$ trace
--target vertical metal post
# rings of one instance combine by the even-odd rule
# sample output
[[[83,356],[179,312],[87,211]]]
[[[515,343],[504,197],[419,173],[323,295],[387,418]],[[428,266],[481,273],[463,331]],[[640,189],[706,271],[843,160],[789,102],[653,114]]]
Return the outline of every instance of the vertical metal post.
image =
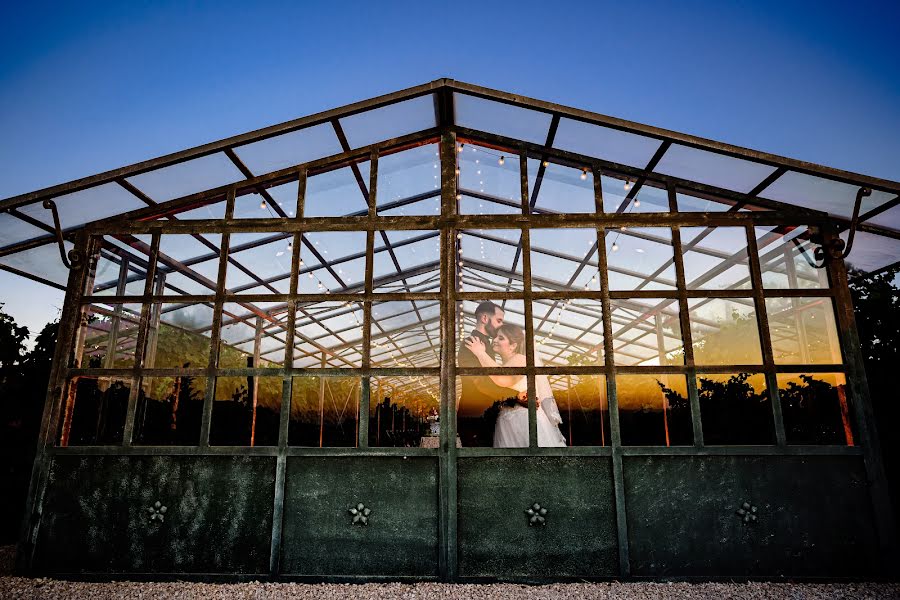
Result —
[[[251,448],[255,445],[255,431],[258,401],[259,379],[258,375],[252,376],[251,401],[252,405],[251,414],[250,443]],[[257,315],[254,339],[253,360],[253,368],[260,368],[261,339],[263,326],[263,318]]]
[[[320,423],[318,444],[321,449],[323,446],[324,424],[324,410],[325,388],[325,377],[319,376],[318,396],[319,402],[319,419]],[[320,366],[324,369],[327,364],[327,358],[324,350],[321,354]]]

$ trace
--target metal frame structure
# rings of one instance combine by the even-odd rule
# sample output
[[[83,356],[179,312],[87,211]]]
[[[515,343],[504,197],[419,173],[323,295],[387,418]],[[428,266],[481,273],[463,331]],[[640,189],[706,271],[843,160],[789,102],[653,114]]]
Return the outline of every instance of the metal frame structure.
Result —
[[[23,206],[113,183],[139,199],[146,207],[65,229],[63,235],[74,243],[73,262],[31,487],[19,567],[31,568],[51,460],[61,455],[233,455],[274,457],[276,472],[270,566],[272,576],[282,573],[284,490],[288,457],[436,457],[440,465],[440,577],[458,579],[457,510],[457,463],[468,457],[582,456],[609,457],[612,462],[621,577],[632,575],[622,458],[632,456],[853,456],[865,459],[882,554],[889,565],[893,554],[892,521],[842,260],[825,263],[830,285],[818,288],[764,286],[762,260],[776,260],[783,249],[760,249],[756,228],[808,228],[829,241],[850,225],[850,219],[766,199],[760,195],[789,171],[896,195],[863,214],[858,230],[900,240],[900,232],[864,222],[900,204],[900,185],[447,80],[432,83],[0,202],[1,210],[49,233],[0,248],[0,258],[56,242],[52,227],[20,210]],[[457,377],[512,373],[529,378],[529,449],[456,448]],[[679,447],[622,445],[616,375],[649,373],[686,377],[694,445]],[[857,444],[846,446],[797,446],[787,441],[779,399],[777,374],[840,373],[847,377]],[[739,373],[763,373],[771,406],[775,444],[767,446],[706,446],[697,388],[697,375]],[[603,376],[611,437],[608,445],[538,448],[534,377]],[[293,383],[297,377],[360,379],[356,448],[301,447],[288,445]],[[283,380],[278,446],[216,446],[209,443],[217,377],[277,377]],[[143,377],[193,377],[207,380],[198,446],[144,446],[134,442],[135,419]],[[426,391],[425,379],[438,382],[441,427],[440,448],[381,448],[370,443],[369,424],[373,377]],[[469,324],[460,303],[484,300],[521,303],[526,337],[525,368],[458,368],[454,359],[460,334]],[[834,304],[842,361],[830,364],[777,362],[766,298],[817,298]],[[717,298],[743,302],[755,311],[762,360],[754,364],[699,364],[695,358],[690,301],[709,302]],[[73,381],[80,377],[116,378],[131,384],[121,446],[67,446],[66,436],[74,404]],[[535,366],[536,334],[554,313],[580,300],[600,303],[592,328],[602,332],[602,360],[588,366]],[[209,305],[212,322],[193,333],[210,336],[207,366],[159,369],[151,362],[164,305]],[[673,144],[771,167],[770,173],[744,193],[654,171]],[[161,202],[141,191],[131,177],[223,152],[246,179]],[[324,124],[333,128],[342,152],[263,174],[254,174],[239,156],[242,146]],[[562,118],[658,140],[659,146],[642,168],[556,148],[553,143]],[[454,104],[457,94],[551,115],[544,144],[465,127],[456,122]],[[434,127],[352,148],[341,120],[429,95],[434,101]],[[384,202],[378,197],[380,159],[427,144],[439,147],[440,186],[432,191]],[[647,227],[670,229],[671,239],[649,239],[672,247],[672,260],[650,274],[621,272],[644,280],[633,290],[612,289],[608,241],[614,234],[653,237],[640,231]],[[654,299],[676,308],[683,364],[623,364],[624,343],[658,350],[661,328],[644,327],[643,318],[623,318],[613,307]],[[467,144],[519,160],[519,203],[460,186],[458,153]],[[317,175],[349,167],[367,210],[336,217],[305,216],[308,181]],[[575,214],[536,206],[548,165],[580,170],[593,181],[594,212]],[[597,240],[582,258],[531,243],[534,230],[592,229]],[[291,270],[266,278],[239,257],[239,253],[289,240]],[[104,365],[85,365],[86,316],[96,304],[110,306]],[[223,327],[242,320],[255,334],[230,342],[235,346],[252,345],[253,368],[220,367]],[[365,232],[365,247],[328,260],[309,240],[309,233]],[[731,227],[746,234],[747,247],[725,253],[701,244],[705,234],[684,242],[682,229]],[[505,245],[515,256],[509,269],[460,255],[463,238]],[[401,247],[437,239],[440,258],[404,271],[396,253]],[[539,254],[573,263],[575,273],[563,284],[533,272],[533,257]],[[379,302],[409,302],[410,326],[384,328],[372,312]],[[160,248],[166,236],[191,236],[209,252],[185,259],[168,256]],[[606,176],[634,182],[615,211],[605,212],[601,181]],[[713,199],[731,207],[722,212],[678,212],[678,193]],[[644,188],[664,192],[668,210],[648,213],[628,212]],[[458,201],[464,195],[518,211],[510,214],[460,214]],[[697,281],[685,279],[685,256],[692,251],[721,262]],[[276,213],[269,219],[235,218],[235,203],[251,195]],[[134,358],[130,367],[115,367],[115,352],[124,346],[120,323],[134,322]],[[704,289],[702,283],[738,265],[750,276],[729,289]],[[439,198],[437,215],[385,216],[383,211]],[[310,293],[301,291],[300,277],[328,272],[338,285]],[[179,213],[224,202],[224,219],[178,219]],[[365,261],[364,281],[345,283],[337,270],[353,260]],[[268,190],[296,182],[296,205],[285,210]],[[297,332],[305,322],[320,327],[338,342],[327,347]],[[360,311],[362,320],[342,330],[329,329],[328,317]],[[119,267],[113,280],[95,282],[100,255]],[[209,292],[196,295],[170,281],[172,273],[199,284]],[[597,290],[574,284],[586,268],[597,269]],[[586,347],[578,338],[562,339],[553,356]],[[263,367],[265,339],[276,339],[279,356]],[[396,271],[376,279],[373,266],[379,254]],[[243,272],[251,283],[228,287],[228,270]],[[204,275],[194,266],[218,260],[215,280]],[[532,313],[536,302],[551,306],[541,320]],[[390,242],[391,232],[418,232],[399,242]],[[294,366],[300,357],[321,361],[318,367]],[[252,242],[231,243],[236,234],[257,234]],[[382,285],[400,282],[406,291],[381,291]],[[331,303],[324,314],[307,311],[306,307]],[[515,230],[515,242],[491,233]],[[227,315],[231,304],[246,310],[241,316]],[[438,306],[438,318],[422,316],[428,307]],[[402,335],[424,336],[424,343],[406,342]],[[485,273],[506,280],[505,285],[482,278]],[[140,293],[127,293],[129,283],[143,285]],[[315,264],[304,265],[301,253],[315,257]],[[140,304],[139,312],[125,313],[129,304]],[[669,289],[646,289],[664,280]],[[662,273],[674,267],[674,282]],[[368,163],[368,182],[359,166]],[[538,165],[531,179],[529,163]]]

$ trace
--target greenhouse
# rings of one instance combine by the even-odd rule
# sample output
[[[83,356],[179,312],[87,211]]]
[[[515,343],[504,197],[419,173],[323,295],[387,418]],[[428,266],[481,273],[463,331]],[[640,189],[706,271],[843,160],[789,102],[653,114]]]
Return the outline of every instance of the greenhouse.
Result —
[[[434,82],[13,198],[0,201],[0,267],[65,291],[66,296],[18,557],[22,572],[71,576],[143,575],[175,578],[481,581],[652,578],[872,577],[889,573],[898,548],[848,282],[888,271],[900,264],[900,183],[850,173],[442,78]]]

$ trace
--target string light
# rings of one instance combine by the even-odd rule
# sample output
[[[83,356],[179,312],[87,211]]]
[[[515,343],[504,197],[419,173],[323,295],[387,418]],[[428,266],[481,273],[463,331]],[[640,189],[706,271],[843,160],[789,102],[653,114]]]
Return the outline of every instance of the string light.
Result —
[[[636,207],[640,207],[641,203],[639,199],[637,198],[635,198],[634,202],[634,206]]]
[[[617,243],[615,241],[612,246],[612,251],[615,252],[619,250],[619,247]]]
[[[501,156],[498,161],[498,164],[502,166],[505,162],[505,157],[503,156]]]
[[[586,180],[587,178],[588,169],[587,168],[583,168],[580,177],[581,180]]]
[[[548,167],[550,163],[546,160],[544,160],[543,163],[543,167]]]
[[[260,203],[260,209],[266,210],[265,209],[267,208],[267,204],[265,200],[262,200]]]
[[[459,144],[457,151],[460,153],[463,151],[464,145],[465,144]]]
[[[630,189],[631,185],[629,180],[625,180],[624,186],[624,190],[628,191]]]

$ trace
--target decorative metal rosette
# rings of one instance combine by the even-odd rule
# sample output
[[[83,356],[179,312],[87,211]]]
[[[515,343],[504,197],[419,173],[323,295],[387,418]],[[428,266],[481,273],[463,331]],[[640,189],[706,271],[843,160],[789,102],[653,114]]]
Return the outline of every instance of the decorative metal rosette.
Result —
[[[156,521],[163,522],[168,508],[164,505],[162,505],[160,501],[156,501],[153,506],[146,509],[149,516],[149,519],[151,522]]]
[[[534,503],[533,505],[524,511],[529,518],[528,522],[529,526],[536,526],[534,525],[546,526],[546,521],[547,509],[543,507],[538,503]]]
[[[353,515],[352,524],[357,524],[367,526],[368,524],[368,517],[372,511],[362,503],[358,503],[355,507],[351,507],[348,512]]]
[[[753,505],[748,501],[744,501],[741,505],[741,507],[736,510],[735,514],[741,519],[744,524],[748,524],[757,521],[757,507]]]

